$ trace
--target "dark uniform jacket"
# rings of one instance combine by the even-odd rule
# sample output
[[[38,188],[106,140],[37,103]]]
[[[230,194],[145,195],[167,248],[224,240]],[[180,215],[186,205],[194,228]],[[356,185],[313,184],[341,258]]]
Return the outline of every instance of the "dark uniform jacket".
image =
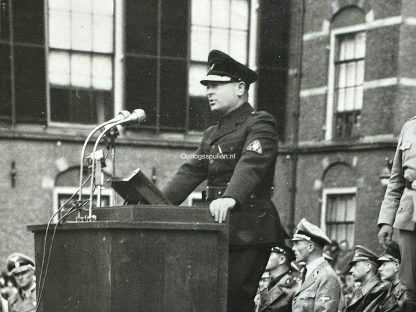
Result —
[[[334,312],[341,311],[342,297],[341,287],[337,275],[328,262],[322,258],[322,262],[311,272],[300,286],[295,295],[292,305],[292,312]]]
[[[347,308],[347,312],[375,312],[379,310],[379,306],[384,299],[387,293],[388,287],[386,283],[381,282],[377,276],[375,276],[363,285],[355,290],[353,294],[352,298]]]
[[[8,308],[9,312],[32,312],[36,311],[36,284],[34,283],[30,289],[24,292],[20,290],[9,298],[8,301]]]
[[[381,303],[379,309],[380,312],[401,312],[405,302],[405,294],[406,288],[401,282],[397,281],[396,283],[392,284],[391,285],[389,289],[388,293],[384,300]]]
[[[291,273],[287,272],[277,281],[271,281],[270,286],[262,290],[259,295],[260,299],[258,311],[271,312],[292,312],[292,302],[296,291],[299,285],[293,277]]]
[[[280,244],[287,235],[281,225],[277,211],[270,199],[273,182],[277,152],[277,137],[275,120],[270,114],[263,112],[254,112],[249,103],[245,103],[226,115],[216,124],[205,131],[202,141],[193,158],[182,165],[162,191],[173,204],[181,204],[186,198],[202,181],[207,180],[209,200],[221,197],[232,197],[237,201],[237,205],[230,212],[229,222],[230,232],[230,246],[257,245],[272,246]]]
[[[380,209],[378,225],[387,224],[392,225],[397,229],[414,231],[416,219],[416,210],[414,209],[416,202],[416,191],[406,187],[406,180],[411,181],[416,180],[416,116],[409,121],[405,123],[400,134],[391,172],[391,176],[387,188],[385,196]]]

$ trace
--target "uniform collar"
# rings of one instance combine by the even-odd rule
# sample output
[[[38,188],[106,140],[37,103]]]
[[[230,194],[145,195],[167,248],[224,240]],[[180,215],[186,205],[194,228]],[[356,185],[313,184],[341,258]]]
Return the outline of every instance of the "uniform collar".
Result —
[[[251,105],[247,102],[246,102],[241,105],[235,109],[229,112],[223,116],[219,119],[219,125],[221,125],[226,122],[231,121],[239,122],[240,121],[248,116],[254,110]]]
[[[361,290],[363,294],[364,295],[368,293],[375,285],[379,283],[379,280],[377,275],[375,275],[370,279],[365,283],[365,284],[361,286]]]
[[[308,278],[309,275],[321,264],[326,261],[323,257],[319,257],[308,264],[306,266],[307,272],[306,270],[306,275],[305,279]]]

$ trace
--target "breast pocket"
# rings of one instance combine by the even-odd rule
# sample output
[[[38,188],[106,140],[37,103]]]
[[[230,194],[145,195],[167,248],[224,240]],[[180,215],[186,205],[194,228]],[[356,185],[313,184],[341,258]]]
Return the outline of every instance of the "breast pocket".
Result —
[[[315,292],[311,292],[305,291],[306,292],[301,292],[297,298],[295,300],[295,311],[299,311],[306,312],[314,311],[314,303],[316,294]]]
[[[238,141],[233,141],[221,143],[218,144],[218,150],[220,153],[220,157],[221,157],[226,161],[237,162],[241,156],[242,151],[244,143],[245,142],[240,140]]]

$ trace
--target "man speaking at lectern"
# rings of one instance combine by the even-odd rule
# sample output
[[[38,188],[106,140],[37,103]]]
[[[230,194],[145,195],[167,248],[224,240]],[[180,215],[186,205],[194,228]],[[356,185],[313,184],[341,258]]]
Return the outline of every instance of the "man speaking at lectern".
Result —
[[[278,213],[270,199],[273,187],[273,182],[277,152],[277,142],[276,123],[273,117],[265,112],[255,112],[247,101],[249,85],[257,80],[257,73],[220,51],[212,50],[208,57],[209,70],[206,77],[201,82],[205,87],[211,111],[220,116],[218,122],[206,130],[201,143],[191,159],[182,165],[164,188],[163,192],[172,203],[181,204],[187,197],[202,181],[207,180],[207,198],[210,212],[216,222],[224,222],[229,211],[230,242],[227,307],[227,311],[252,312],[254,308],[253,300],[261,277],[267,263],[272,246],[282,245],[287,235],[281,225]]]

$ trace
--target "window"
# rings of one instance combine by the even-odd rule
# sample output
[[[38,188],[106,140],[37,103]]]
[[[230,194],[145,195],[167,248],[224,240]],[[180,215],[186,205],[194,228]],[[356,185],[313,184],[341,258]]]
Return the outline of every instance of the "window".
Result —
[[[336,109],[335,118],[335,138],[347,138],[358,137],[360,133],[360,128],[361,112],[363,101],[364,66],[365,48],[365,32],[359,32],[350,34],[340,35],[336,37],[335,77],[334,101]]]
[[[60,186],[54,188],[54,212],[61,208],[64,203],[78,190],[78,187],[64,187]],[[101,198],[101,203],[100,207],[107,207],[112,205],[113,201],[113,192],[110,188],[106,188],[102,191]],[[76,195],[61,209],[54,221],[56,222],[67,213],[68,213],[71,208],[75,202],[80,198]],[[90,196],[90,190],[87,188],[83,190],[82,200],[89,200]],[[67,220],[75,221],[78,212],[74,212],[68,216]],[[81,216],[89,215],[87,211],[89,207],[88,203],[81,212]],[[97,195],[94,195],[94,203],[98,202],[97,201]]]
[[[321,225],[331,239],[339,242],[346,239],[350,245],[354,245],[355,233],[355,226],[354,228],[356,212],[356,188],[348,188],[342,189],[324,189],[323,211],[322,216]]]
[[[48,69],[50,100],[50,122],[57,122],[87,124],[94,124],[110,118],[112,114],[113,100],[113,59],[114,45],[113,40],[114,34],[114,6],[112,0],[49,0],[48,5],[49,29],[49,52]]]
[[[210,50],[217,49],[229,54],[238,61],[244,64],[248,64],[249,31],[250,15],[250,5],[249,0],[193,0],[192,5],[191,40],[191,62],[189,72],[189,89],[190,103],[189,130],[204,130],[208,125],[208,113],[209,109],[205,97],[205,88],[198,82],[206,75],[207,69],[207,57]]]
[[[18,123],[37,123],[44,124],[46,120],[45,52],[44,13],[43,1],[20,1],[0,0],[0,120],[6,124],[10,124],[12,128]]]

